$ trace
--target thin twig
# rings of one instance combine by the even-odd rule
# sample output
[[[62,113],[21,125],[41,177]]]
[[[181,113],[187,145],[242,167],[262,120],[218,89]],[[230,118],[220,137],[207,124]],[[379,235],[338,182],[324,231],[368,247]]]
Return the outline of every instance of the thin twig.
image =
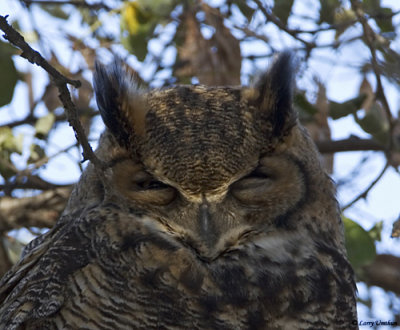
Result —
[[[81,85],[80,80],[72,80],[64,76],[57,70],[52,66],[42,57],[40,53],[32,49],[25,41],[21,34],[20,34],[12,27],[8,24],[7,20],[8,16],[0,16],[0,29],[5,33],[3,37],[15,46],[22,50],[20,56],[27,59],[30,63],[35,64],[41,67],[47,71],[53,79],[54,83],[58,86],[60,84],[68,84],[72,85],[78,89]]]
[[[394,125],[394,120],[390,108],[389,104],[385,95],[382,83],[381,76],[381,70],[377,58],[375,45],[380,43],[378,39],[382,37],[376,34],[368,23],[367,19],[362,9],[361,4],[358,0],[351,0],[352,8],[356,15],[363,28],[365,40],[366,44],[370,50],[371,56],[371,62],[377,83],[376,98],[381,101],[389,122],[390,128],[391,133]]]
[[[247,27],[241,27],[237,25],[235,25],[234,28],[242,32],[247,36],[245,37],[251,37],[260,40],[264,41],[267,44],[265,45],[269,45],[270,41],[268,37],[260,34],[255,31],[252,30]]]
[[[95,155],[87,139],[83,128],[79,120],[76,107],[72,100],[67,85],[68,84],[72,85],[78,89],[81,85],[80,80],[71,80],[63,75],[46,61],[41,55],[40,53],[34,50],[28,45],[20,34],[8,24],[7,19],[8,16],[0,16],[0,29],[4,31],[3,37],[11,43],[22,50],[21,56],[27,59],[28,61],[41,67],[48,72],[59,91],[59,97],[64,107],[68,121],[73,128],[77,139],[83,148],[83,156],[84,160],[90,160],[97,169],[101,170],[105,169],[105,165]]]
[[[358,19],[350,19],[350,20],[338,23],[331,24],[327,26],[321,26],[315,29],[304,30],[298,28],[290,30],[297,34],[317,34],[321,32],[332,30],[336,30],[342,28],[353,25],[358,22]],[[375,14],[369,14],[368,17],[373,19],[377,18],[384,19],[389,19],[399,14],[400,14],[400,10],[398,11],[392,12],[387,14],[383,13]],[[307,19],[307,17],[303,17],[300,15],[298,16],[301,18]]]
[[[295,39],[299,41],[304,44],[307,50],[309,51],[315,47],[315,43],[306,41],[298,36],[298,32],[289,28],[277,17],[268,11],[264,6],[260,0],[253,0],[257,5],[260,10],[267,19],[268,20],[275,24],[278,28],[292,36]]]
[[[336,186],[337,188],[341,187],[350,186],[352,187],[357,180],[363,175],[362,170],[363,168],[367,163],[374,155],[370,153],[365,153],[367,154],[363,154],[363,157],[356,163],[358,164],[353,165],[351,171],[349,172],[344,176],[336,180],[335,181]]]
[[[389,167],[390,166],[389,162],[387,162],[382,170],[379,174],[374,181],[372,181],[370,185],[360,194],[356,197],[349,203],[343,207],[342,206],[342,211],[346,210],[347,209],[353,205],[358,201],[361,199],[365,199],[367,196],[369,192],[382,177],[386,171]]]
[[[27,124],[32,125],[40,118],[29,113],[26,117],[18,120],[8,122],[0,125],[0,128],[7,127],[12,128]],[[55,115],[55,119],[54,120],[56,123],[65,121],[68,117],[64,114],[59,114],[61,115]],[[92,111],[85,113],[85,117],[91,118],[99,114],[98,111]]]
[[[87,3],[83,1],[76,1],[72,0],[64,1],[55,1],[35,0],[21,0],[24,4],[28,6],[32,4],[47,5],[71,5],[76,7],[80,7],[87,8],[95,10],[102,9],[109,11],[111,9],[107,5],[101,2],[92,4]]]

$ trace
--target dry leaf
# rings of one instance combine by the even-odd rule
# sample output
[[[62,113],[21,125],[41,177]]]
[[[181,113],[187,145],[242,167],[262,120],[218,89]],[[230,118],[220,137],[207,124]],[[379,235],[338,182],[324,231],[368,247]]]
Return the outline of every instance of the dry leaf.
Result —
[[[182,14],[182,21],[180,28],[184,41],[182,46],[178,48],[178,59],[174,74],[184,82],[189,82],[188,79],[194,76],[198,78],[199,82],[206,85],[236,85],[240,84],[241,59],[239,41],[231,34],[229,29],[224,26],[223,19],[218,10],[203,3],[202,8],[206,17],[205,22],[216,29],[211,39],[205,39],[201,31],[199,22],[196,17],[196,13],[192,7]]]

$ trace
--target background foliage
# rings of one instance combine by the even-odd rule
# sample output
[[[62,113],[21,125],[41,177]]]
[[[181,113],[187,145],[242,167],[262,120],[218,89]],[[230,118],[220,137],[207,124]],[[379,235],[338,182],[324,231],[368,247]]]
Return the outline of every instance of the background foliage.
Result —
[[[400,131],[398,95],[400,78],[399,31],[399,2],[378,0],[283,0],[277,1],[245,0],[190,0],[76,1],[9,0],[0,15],[9,15],[8,20],[51,65],[69,78],[82,81],[80,89],[71,89],[72,97],[90,142],[94,146],[103,127],[93,99],[91,76],[95,58],[107,63],[115,54],[122,58],[137,71],[145,84],[157,87],[179,83],[198,83],[210,85],[227,85],[248,84],[267,64],[275,53],[288,48],[293,49],[299,59],[298,80],[295,103],[301,119],[322,152],[321,160],[338,183],[339,197],[343,211],[349,257],[356,271],[360,291],[359,312],[365,318],[391,320],[400,324],[400,257],[399,241],[396,237],[400,235],[400,222],[396,222],[400,206],[381,203],[379,208],[372,208],[374,192],[387,177],[391,183],[384,186],[386,201],[398,201],[400,182],[398,171],[400,163]],[[71,189],[85,165],[81,160],[80,149],[66,121],[66,115],[58,98],[58,90],[44,71],[19,57],[20,51],[1,39],[0,44],[0,232],[2,239],[0,246],[0,273],[4,273],[16,261],[28,234],[35,235],[52,226],[62,211]]]

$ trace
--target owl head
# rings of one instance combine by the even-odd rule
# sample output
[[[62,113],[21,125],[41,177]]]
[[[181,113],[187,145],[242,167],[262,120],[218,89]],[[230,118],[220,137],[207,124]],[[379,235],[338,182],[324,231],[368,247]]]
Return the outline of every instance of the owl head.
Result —
[[[97,63],[94,78],[94,86],[98,105],[109,135],[125,156],[112,164],[116,185],[125,201],[168,229],[190,245],[203,256],[210,258],[248,236],[247,232],[260,232],[297,226],[303,217],[301,212],[309,212],[324,200],[328,201],[324,211],[336,214],[336,206],[331,183],[321,168],[314,145],[299,122],[292,106],[294,78],[293,57],[288,51],[276,57],[269,68],[252,87],[210,87],[199,85],[177,86],[160,89],[145,89],[140,86],[136,74],[119,60],[106,67]],[[315,218],[331,218],[316,212]]]
[[[97,101],[104,123],[122,147],[128,149],[132,158],[140,162],[159,180],[176,188],[185,196],[190,199],[214,198],[218,195],[223,196],[231,184],[239,178],[252,171],[263,154],[270,153],[296,122],[296,115],[292,108],[293,63],[291,53],[284,53],[276,59],[269,71],[263,75],[257,84],[252,88],[208,87],[200,85],[184,86],[153,90],[140,89],[136,74],[118,59],[107,68],[97,63],[94,81]]]

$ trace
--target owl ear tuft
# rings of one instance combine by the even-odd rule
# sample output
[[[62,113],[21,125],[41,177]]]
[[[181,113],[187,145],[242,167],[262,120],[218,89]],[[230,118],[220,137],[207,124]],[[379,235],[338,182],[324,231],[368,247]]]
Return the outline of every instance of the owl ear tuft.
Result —
[[[261,76],[255,85],[255,88],[257,92],[256,106],[259,110],[268,115],[269,120],[273,123],[273,135],[280,137],[296,123],[297,115],[292,106],[294,85],[295,63],[294,57],[290,50],[277,55],[274,60],[268,71]]]
[[[131,68],[119,59],[115,59],[110,65],[106,66],[96,61],[93,82],[97,102],[101,116],[106,126],[116,138],[120,145],[127,147],[133,143],[132,139],[135,135],[135,129],[139,130],[143,126],[144,98],[142,89],[140,87],[140,79],[137,73]]]

